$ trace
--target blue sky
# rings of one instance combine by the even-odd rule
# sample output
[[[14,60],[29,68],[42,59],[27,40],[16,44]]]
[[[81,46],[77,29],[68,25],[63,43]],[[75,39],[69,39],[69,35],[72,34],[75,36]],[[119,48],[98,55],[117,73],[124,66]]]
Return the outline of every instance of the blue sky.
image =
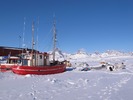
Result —
[[[133,1],[131,0],[1,0],[0,3],[0,45],[3,46],[20,47],[20,43],[22,48],[22,37],[20,40],[18,35],[23,36],[23,31],[25,35],[24,38],[26,46],[29,48],[31,47],[31,37],[32,33],[31,29],[32,21],[36,22],[35,23],[35,39],[38,33],[39,42],[38,43],[38,49],[41,51],[47,51],[52,49],[52,33],[51,29],[53,24],[53,16],[56,15],[56,20],[57,36],[58,40],[57,47],[61,49],[62,51],[72,53],[82,48],[89,52],[94,52],[96,51],[103,52],[107,50],[133,51]],[[24,28],[24,17],[25,19],[25,31]],[[39,25],[37,25],[39,17]],[[38,32],[37,30],[38,27]]]

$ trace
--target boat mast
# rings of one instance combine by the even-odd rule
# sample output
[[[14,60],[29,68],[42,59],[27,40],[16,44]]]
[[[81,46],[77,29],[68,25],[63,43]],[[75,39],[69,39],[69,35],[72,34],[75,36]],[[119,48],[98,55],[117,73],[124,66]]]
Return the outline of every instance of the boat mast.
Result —
[[[56,35],[57,37],[56,30],[56,22],[54,18],[53,27],[53,63],[55,60],[55,56],[56,44],[57,40]]]
[[[26,18],[24,16],[24,24],[23,33],[23,37],[22,50],[22,66],[24,62],[24,60],[23,62],[24,56],[23,56],[25,45],[25,38],[24,40],[25,34],[25,22]]]
[[[39,17],[38,15],[37,27],[37,35],[36,46],[37,48],[36,55],[37,53],[36,58],[36,65],[38,65],[38,36],[39,24]]]
[[[23,36],[23,42],[22,47],[25,48],[25,38],[24,40],[25,34],[25,22],[26,18],[24,16],[24,23]]]
[[[34,47],[34,20],[32,23],[32,45],[31,58],[31,66],[33,66],[33,59]]]

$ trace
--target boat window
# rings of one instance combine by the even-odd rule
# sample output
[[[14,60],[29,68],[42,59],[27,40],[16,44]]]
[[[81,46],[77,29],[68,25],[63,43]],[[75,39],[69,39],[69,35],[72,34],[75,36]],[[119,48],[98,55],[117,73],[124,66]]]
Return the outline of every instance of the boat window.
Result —
[[[44,59],[47,59],[46,55],[45,57],[44,55]]]
[[[42,59],[42,55],[40,55],[40,59]]]
[[[35,59],[35,55],[33,55],[33,59]]]
[[[9,63],[14,64],[18,63],[18,60],[16,59],[9,59]]]
[[[19,60],[16,62],[20,64],[21,62],[21,60]]]
[[[28,65],[28,60],[26,59],[23,60],[23,65]]]

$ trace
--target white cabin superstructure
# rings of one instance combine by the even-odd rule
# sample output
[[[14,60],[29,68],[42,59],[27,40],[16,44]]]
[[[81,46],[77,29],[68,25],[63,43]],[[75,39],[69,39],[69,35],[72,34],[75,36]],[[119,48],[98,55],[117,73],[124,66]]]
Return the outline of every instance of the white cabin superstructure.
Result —
[[[23,61],[23,65],[34,66],[39,66],[50,65],[49,58],[49,54],[45,53],[36,53],[32,54],[25,54]]]

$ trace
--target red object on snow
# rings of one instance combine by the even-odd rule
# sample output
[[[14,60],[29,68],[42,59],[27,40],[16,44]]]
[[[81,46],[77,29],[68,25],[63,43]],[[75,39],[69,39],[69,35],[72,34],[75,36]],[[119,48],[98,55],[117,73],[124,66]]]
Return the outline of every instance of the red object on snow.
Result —
[[[17,74],[24,75],[30,74],[43,75],[52,74],[61,73],[65,71],[66,69],[66,65],[64,64],[61,64],[57,65],[53,65],[39,66],[14,66],[12,67],[12,71]]]

